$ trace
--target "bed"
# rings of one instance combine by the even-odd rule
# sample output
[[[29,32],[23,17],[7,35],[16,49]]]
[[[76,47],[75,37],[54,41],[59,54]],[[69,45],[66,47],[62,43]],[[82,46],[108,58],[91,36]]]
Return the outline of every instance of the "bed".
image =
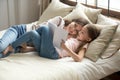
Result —
[[[113,73],[120,71],[120,33],[120,25],[117,25],[117,26],[114,30],[112,26],[109,30],[113,32],[106,36],[110,36],[109,45],[107,41],[106,44],[108,46],[102,46],[104,47],[102,48],[107,47],[105,51],[104,49],[104,54],[100,54],[101,52],[98,54],[101,48],[96,52],[95,49],[97,47],[94,47],[94,49],[91,53],[91,50],[87,51],[85,57],[81,62],[74,62],[72,58],[71,57],[67,57],[60,59],[54,60],[41,57],[38,56],[36,52],[20,53],[12,54],[9,56],[5,58],[1,58],[0,61],[0,80],[99,80]],[[37,23],[41,23],[49,18],[59,15],[66,18],[66,19],[71,19],[72,17],[72,16],[68,16],[69,15],[78,15],[76,14],[75,14],[76,8],[77,7],[72,6],[69,6],[60,2],[59,0],[52,0],[52,1],[48,7],[43,13],[39,20],[35,22],[27,24],[27,26],[32,26],[32,25]],[[90,15],[89,17],[88,13],[86,17],[86,14],[82,12],[80,12],[84,18],[88,19],[91,23],[98,24],[101,26],[105,25],[105,26],[109,24],[109,26],[117,24],[116,23],[116,21],[112,21],[112,20],[100,14],[100,10],[95,10],[96,14],[91,12]],[[59,11],[54,14],[53,16],[54,11],[57,11],[55,10],[53,10],[52,7],[61,6],[61,4],[64,10],[58,8],[56,9],[59,10],[63,10],[61,11],[65,10],[64,13],[60,14]],[[5,30],[0,32],[0,36],[2,36],[3,33],[4,35]],[[90,53],[96,56],[93,56],[89,55],[89,51]],[[90,16],[95,16],[94,17],[93,21],[92,19]],[[48,15],[48,11],[50,15],[46,17],[45,15]],[[91,47],[95,45],[92,45],[95,43],[91,43]],[[75,9],[72,11],[74,11],[72,14],[71,9]],[[99,46],[97,43],[96,45],[100,47],[103,45]],[[49,12],[48,10],[48,9],[52,11]],[[67,15],[67,17],[64,15],[67,14]],[[75,17],[77,16],[73,16],[73,17],[74,18]],[[96,19],[95,17],[96,15],[97,17]],[[57,3],[57,5],[54,4]],[[115,37],[110,37],[113,36]],[[88,48],[91,49],[93,48]],[[64,8],[63,6],[64,4]],[[78,5],[77,8],[78,9]],[[113,34],[114,32],[114,36]],[[112,50],[111,48],[112,46]]]
[[[21,53],[19,54],[12,55],[6,58],[0,60],[0,80],[98,80],[104,77],[120,70],[120,51],[118,51],[113,57],[104,60],[100,59],[96,62],[94,62],[86,58],[84,58],[82,62],[75,62],[69,57],[64,58],[62,59],[56,60],[52,60],[44,58],[38,56],[33,52],[28,53],[24,54]]]

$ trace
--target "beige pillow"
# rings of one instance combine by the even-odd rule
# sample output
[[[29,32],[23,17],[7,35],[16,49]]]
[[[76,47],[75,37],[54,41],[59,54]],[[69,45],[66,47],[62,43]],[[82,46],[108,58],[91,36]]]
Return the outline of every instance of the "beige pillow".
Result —
[[[112,37],[114,34],[116,30],[117,26],[116,25],[112,26],[114,25],[109,26],[111,25],[102,25],[101,24],[102,28],[100,34],[98,37],[98,38],[91,42],[85,54],[85,56],[93,61],[98,61],[96,60],[100,57],[101,53],[103,53],[105,49],[106,49],[109,44],[110,40],[111,42]],[[104,28],[102,27],[104,26]]]
[[[37,22],[40,23],[41,23],[48,20],[48,19],[52,18],[56,16],[60,16],[64,17],[65,16],[72,11],[74,7],[72,6],[67,5],[63,3],[58,0],[52,0],[48,7],[46,9],[40,17],[39,21]]]
[[[114,55],[118,50],[119,48],[120,50],[120,25],[119,25],[113,37],[113,38],[104,52],[103,54],[102,52],[101,58],[108,58]]]
[[[91,21],[92,23],[96,23],[98,18],[98,16],[102,11],[102,9],[96,9],[87,7],[79,3],[77,3],[77,7],[78,5],[84,12]]]
[[[84,12],[81,8],[82,7],[76,6],[74,10],[66,16],[65,15],[64,19],[69,20],[75,19],[78,18],[83,18],[87,20],[88,22],[92,23],[88,18]]]
[[[98,17],[97,24],[106,25],[117,25],[117,22],[116,21],[109,18],[108,17],[101,14],[99,14]]]

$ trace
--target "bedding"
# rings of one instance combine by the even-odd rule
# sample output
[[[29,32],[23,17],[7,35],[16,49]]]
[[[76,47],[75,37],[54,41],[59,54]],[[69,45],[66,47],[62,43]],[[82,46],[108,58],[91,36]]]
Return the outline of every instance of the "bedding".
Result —
[[[8,57],[4,58],[0,60],[0,80],[98,80],[108,75],[112,74],[112,73],[120,70],[120,51],[118,51],[115,55],[110,58],[106,59],[100,59],[96,62],[94,62],[86,58],[84,58],[82,62],[74,62],[72,58],[68,57],[56,60],[53,60],[45,58],[39,57],[35,52],[31,52],[23,54],[24,53],[13,54]]]
[[[85,6],[79,3],[77,3],[76,7],[78,7],[80,11],[83,11],[84,13],[89,19],[92,23],[96,23],[97,19],[98,19],[98,15],[102,12],[102,9],[95,9],[88,7]]]
[[[117,25],[117,23],[114,19],[113,21],[112,19],[101,14],[99,14],[98,17],[96,24],[105,25]]]
[[[100,55],[96,61],[97,62],[95,62],[90,59],[86,57],[80,62],[74,62],[72,58],[71,57],[67,57],[55,60],[39,57],[37,53],[36,52],[20,53],[12,54],[9,56],[5,58],[1,58],[0,61],[0,80],[99,80],[107,76],[116,72],[120,71],[120,45],[117,45],[117,49],[115,48],[112,49],[115,50],[116,50],[112,56],[108,58],[101,58]],[[46,11],[47,9],[49,10],[48,12],[56,8],[54,7],[56,6],[51,6],[51,9],[47,8],[43,14],[38,21],[32,23],[28,23],[27,26],[29,29],[34,24],[40,23],[43,21],[57,15],[53,15],[51,16],[52,13],[50,13],[50,17],[49,15]],[[120,38],[119,32],[120,26],[117,28],[116,32],[113,38],[109,44],[110,45],[116,46],[116,44],[119,44]],[[89,17],[85,14],[83,15],[87,16],[90,21],[93,22],[97,19],[97,23],[102,24],[102,22],[97,13],[97,15],[94,21],[93,20],[91,21]],[[102,56],[106,53],[112,54],[112,52],[108,50],[112,48],[112,46],[109,46],[107,50]],[[2,31],[0,31],[0,37],[3,35],[6,30]],[[52,0],[53,3],[51,4],[53,5],[54,2],[58,2],[59,5],[59,0]],[[64,16],[70,14],[68,9],[68,14],[66,13]],[[46,17],[46,15],[49,16],[49,17]],[[66,5],[64,4],[62,3],[62,5]],[[70,11],[71,9],[71,5],[70,7]],[[59,13],[58,15],[61,16]],[[92,11],[91,14],[92,16]],[[74,15],[76,14],[71,14]],[[67,7],[68,8],[68,4]],[[84,13],[83,11],[82,13]],[[100,20],[101,22],[99,22]],[[60,3],[61,5],[61,2]],[[57,8],[56,9],[57,11]]]
[[[109,45],[106,49],[101,55],[101,58],[106,58],[110,57],[115,54],[118,49],[120,49],[120,25],[119,25],[114,35],[113,34],[113,38],[109,44]]]
[[[36,52],[20,53],[12,54],[9,56],[5,58],[1,58],[0,61],[0,80],[98,80],[103,78],[115,72],[120,71],[120,50],[119,50],[111,57],[106,59],[102,59],[100,58],[95,62],[94,62],[88,58],[84,58],[81,62],[74,62],[72,58],[70,57],[63,58],[61,59],[55,60],[39,57]],[[4,35],[5,30],[0,32],[0,35],[1,37],[3,33]],[[27,24],[27,26],[33,26],[31,25],[35,23],[30,23],[32,24]]]
[[[106,48],[110,46],[109,44],[111,41],[117,29],[118,25],[101,25],[102,29],[101,28],[100,35],[96,38],[98,39],[96,39],[90,43],[90,44],[86,52],[85,56],[94,61],[98,61],[97,60],[102,53],[106,50]],[[96,25],[95,25],[95,26],[99,27]],[[120,43],[119,40],[118,43]]]
[[[40,17],[39,21],[37,22],[40,23],[41,23],[48,20],[48,19],[58,16],[64,17],[65,16],[69,13],[74,9],[74,6],[70,6],[61,2],[58,0],[52,0],[50,4],[49,4],[47,8]]]
[[[92,23],[90,19],[89,21],[89,19],[82,9],[83,8],[79,7],[79,5],[77,4],[74,10],[64,17],[65,20],[70,20],[71,21],[73,19],[80,18],[84,18],[85,19],[90,23]]]

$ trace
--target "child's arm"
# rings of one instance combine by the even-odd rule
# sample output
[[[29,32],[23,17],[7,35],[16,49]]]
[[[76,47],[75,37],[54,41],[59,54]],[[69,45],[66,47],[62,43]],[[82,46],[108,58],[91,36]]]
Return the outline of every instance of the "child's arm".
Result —
[[[80,62],[83,58],[86,50],[86,48],[83,48],[78,52],[79,58],[80,56]]]
[[[68,52],[69,56],[71,56],[74,60],[74,61],[78,62],[82,60],[84,56],[85,50],[87,49],[84,48],[80,50],[78,54],[77,54],[66,46],[64,43],[65,42],[62,42],[61,47]]]

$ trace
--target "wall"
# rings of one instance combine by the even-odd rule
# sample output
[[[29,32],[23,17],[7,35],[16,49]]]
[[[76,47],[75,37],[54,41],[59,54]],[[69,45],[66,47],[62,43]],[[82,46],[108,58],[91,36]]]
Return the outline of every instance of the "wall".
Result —
[[[39,16],[39,0],[0,0],[0,30],[5,29],[12,25],[17,24],[31,23],[32,22],[38,20]]]
[[[0,30],[3,29],[5,29],[7,27],[9,23],[8,18],[8,9],[7,0],[0,0]]]

